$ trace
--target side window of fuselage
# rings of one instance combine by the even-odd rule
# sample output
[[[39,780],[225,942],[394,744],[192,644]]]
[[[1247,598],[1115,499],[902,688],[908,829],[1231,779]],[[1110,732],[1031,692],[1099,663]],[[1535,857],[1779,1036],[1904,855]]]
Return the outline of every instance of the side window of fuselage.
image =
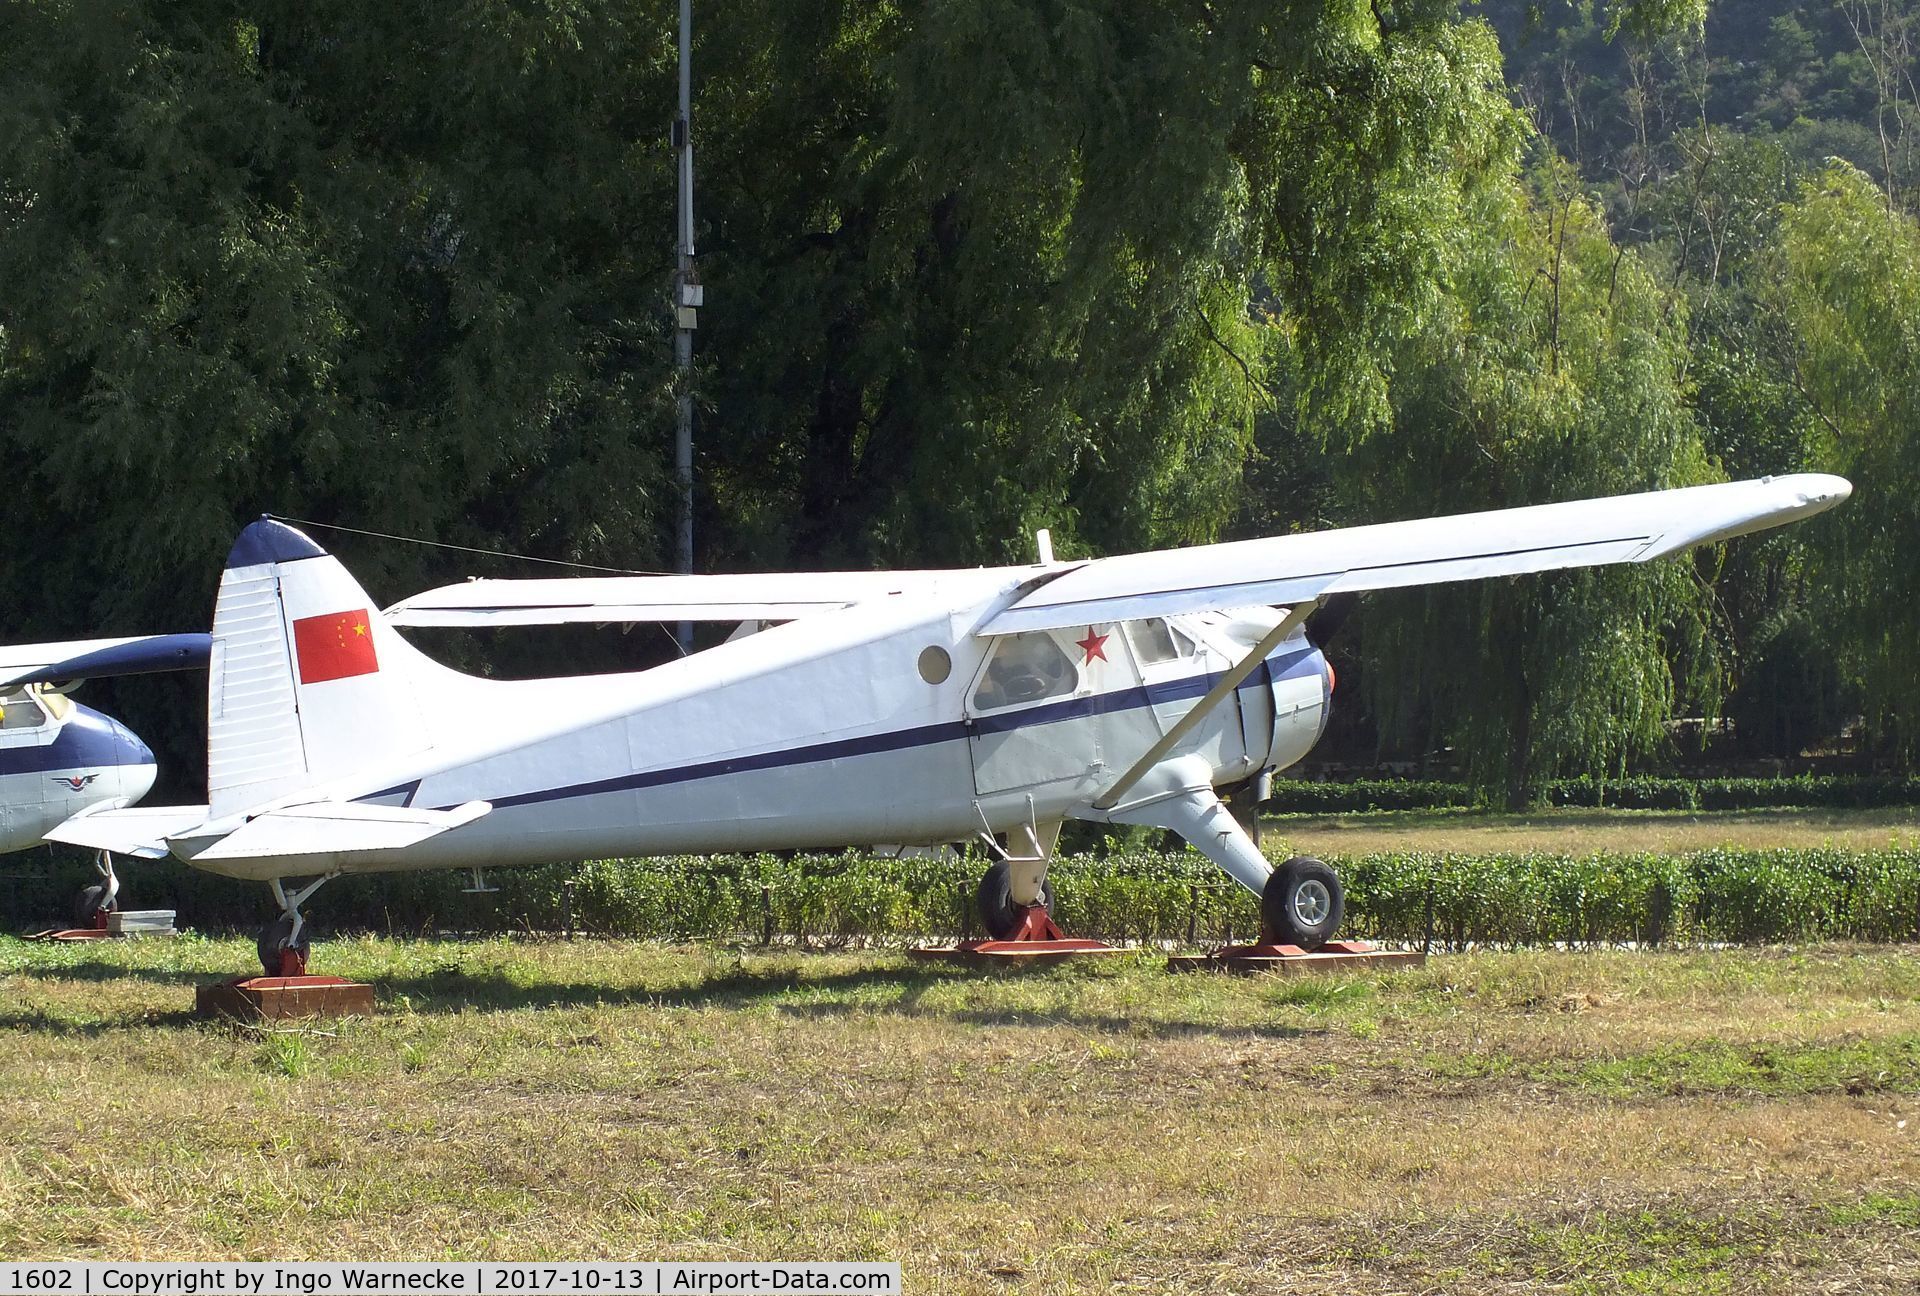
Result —
[[[972,703],[975,711],[987,711],[1072,694],[1078,686],[1078,674],[1072,662],[1048,634],[1039,631],[998,637]]]
[[[1194,655],[1196,648],[1189,638],[1159,617],[1127,622],[1127,633],[1138,663],[1143,666],[1165,663]]]
[[[0,699],[0,708],[4,708],[4,714],[0,714],[0,729],[10,730],[38,728],[45,723],[46,717],[39,705],[31,695],[18,694]]]

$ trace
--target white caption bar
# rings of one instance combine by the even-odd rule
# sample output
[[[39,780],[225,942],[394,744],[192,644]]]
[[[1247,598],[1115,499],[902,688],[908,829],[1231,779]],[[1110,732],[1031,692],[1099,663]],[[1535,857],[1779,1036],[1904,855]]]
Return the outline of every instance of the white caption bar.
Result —
[[[537,1293],[602,1296],[724,1296],[731,1293],[858,1293],[870,1296],[899,1296],[902,1270],[897,1262],[697,1263],[647,1261],[627,1263],[511,1263],[489,1262],[355,1264],[286,1262],[246,1263],[0,1263],[0,1296],[358,1296],[375,1293],[407,1296],[457,1292],[463,1296],[530,1296]]]

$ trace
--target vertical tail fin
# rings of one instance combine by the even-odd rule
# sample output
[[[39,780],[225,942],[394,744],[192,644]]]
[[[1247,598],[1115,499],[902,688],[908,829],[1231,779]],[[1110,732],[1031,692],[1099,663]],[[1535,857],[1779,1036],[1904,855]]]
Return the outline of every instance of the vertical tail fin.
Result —
[[[424,751],[434,744],[418,692],[424,675],[443,671],[401,638],[346,569],[299,530],[265,518],[248,526],[235,542],[223,574],[213,620],[209,688],[208,787],[211,817],[216,819],[325,783],[380,760]]]

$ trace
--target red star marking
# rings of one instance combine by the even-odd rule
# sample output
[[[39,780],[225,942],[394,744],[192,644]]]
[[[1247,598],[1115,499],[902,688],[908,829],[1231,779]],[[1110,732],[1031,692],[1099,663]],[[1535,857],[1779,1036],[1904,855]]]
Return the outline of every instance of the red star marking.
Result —
[[[1075,642],[1082,649],[1085,655],[1084,664],[1089,665],[1097,658],[1103,661],[1107,661],[1103,646],[1110,635],[1096,634],[1093,626],[1088,626],[1087,638]]]

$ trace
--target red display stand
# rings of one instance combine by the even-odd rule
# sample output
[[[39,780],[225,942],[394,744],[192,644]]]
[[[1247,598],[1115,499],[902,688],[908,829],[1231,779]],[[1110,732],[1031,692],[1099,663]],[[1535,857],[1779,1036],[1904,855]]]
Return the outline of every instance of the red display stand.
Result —
[[[373,986],[330,976],[303,975],[278,977],[254,976],[199,987],[196,992],[196,1014],[245,1020],[281,1020],[312,1017],[334,1017],[372,1014],[374,1009]]]
[[[1027,965],[1065,960],[1077,957],[1117,954],[1123,951],[1102,941],[1067,938],[1056,926],[1045,908],[1035,906],[1027,909],[1017,928],[1005,938],[966,940],[955,946],[915,948],[909,951],[910,956],[920,960],[958,962],[980,965]]]

